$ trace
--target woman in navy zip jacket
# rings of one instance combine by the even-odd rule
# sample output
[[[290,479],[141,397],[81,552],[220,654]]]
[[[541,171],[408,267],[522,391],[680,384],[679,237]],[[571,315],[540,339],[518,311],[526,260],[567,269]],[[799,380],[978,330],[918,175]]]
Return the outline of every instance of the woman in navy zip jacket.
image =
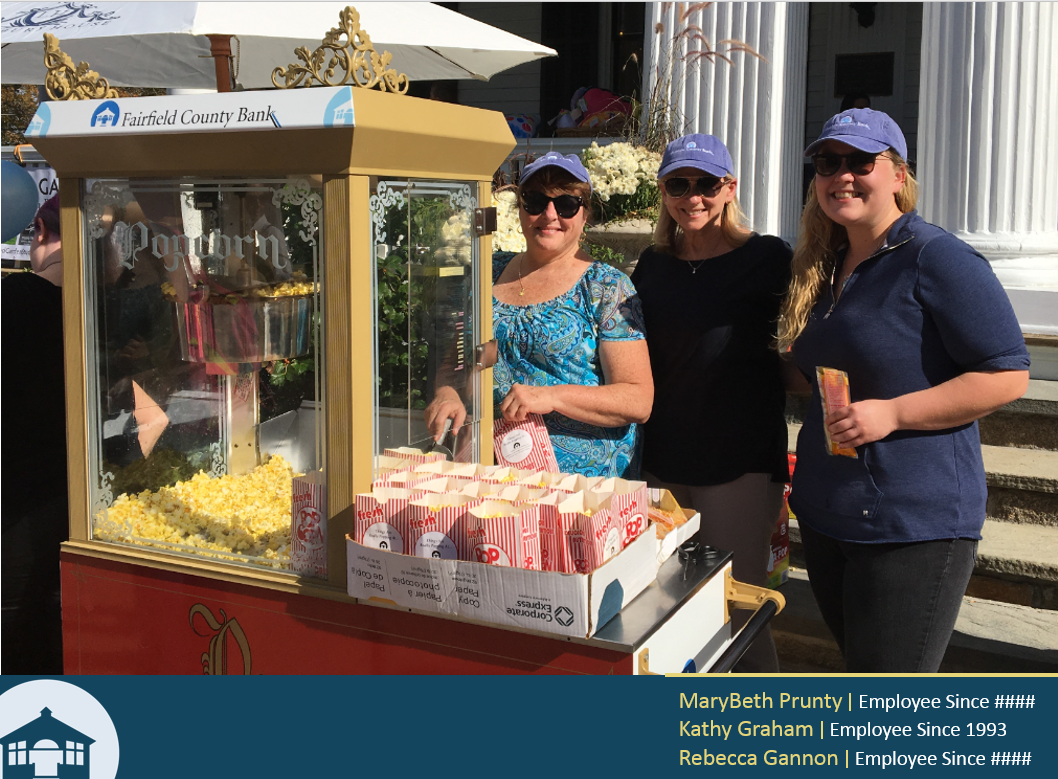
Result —
[[[986,486],[976,420],[1024,394],[1029,357],[1009,300],[986,260],[966,244],[916,215],[917,185],[906,163],[906,141],[889,115],[868,109],[849,109],[830,119],[804,154],[813,158],[815,177],[809,191],[778,332],[778,346],[811,382],[813,397],[797,443],[798,458],[789,503],[798,518],[812,591],[851,672],[937,672],[946,649],[972,569],[985,516]],[[815,377],[817,366],[846,371],[852,404],[825,417]],[[856,450],[856,458],[829,454],[824,426],[835,443]]]

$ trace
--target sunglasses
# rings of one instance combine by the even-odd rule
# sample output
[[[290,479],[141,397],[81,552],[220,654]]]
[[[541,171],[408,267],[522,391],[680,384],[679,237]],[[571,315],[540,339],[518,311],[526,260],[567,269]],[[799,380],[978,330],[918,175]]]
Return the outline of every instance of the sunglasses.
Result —
[[[558,217],[569,219],[575,216],[583,206],[583,197],[566,194],[550,197],[539,191],[531,191],[522,193],[521,205],[529,215],[535,216],[545,212],[549,204],[553,204]]]
[[[841,168],[843,162],[853,175],[862,176],[870,174],[874,168],[877,160],[881,154],[859,151],[844,155],[829,153],[822,153],[811,156],[816,174],[825,177],[829,177],[838,173]]]
[[[714,196],[722,184],[726,182],[716,176],[705,176],[697,178],[674,177],[666,179],[662,182],[666,194],[674,198],[682,198],[689,195],[693,187],[698,194],[704,197]]]

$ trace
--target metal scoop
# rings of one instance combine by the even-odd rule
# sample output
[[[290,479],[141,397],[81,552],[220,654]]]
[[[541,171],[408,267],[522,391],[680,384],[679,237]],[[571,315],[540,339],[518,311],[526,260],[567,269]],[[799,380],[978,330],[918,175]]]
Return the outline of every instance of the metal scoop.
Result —
[[[444,454],[449,461],[454,460],[453,452],[447,447],[441,444],[447,439],[452,429],[453,419],[447,418],[444,429],[441,435],[438,439],[428,442],[424,449],[422,450],[424,454],[428,454],[438,452]]]

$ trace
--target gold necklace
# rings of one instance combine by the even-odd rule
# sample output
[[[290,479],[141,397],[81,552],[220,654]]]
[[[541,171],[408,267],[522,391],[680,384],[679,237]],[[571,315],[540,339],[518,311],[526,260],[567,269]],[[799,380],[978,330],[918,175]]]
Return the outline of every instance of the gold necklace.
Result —
[[[524,254],[520,255],[519,254],[517,271],[520,290],[519,295],[520,297],[525,295],[525,289],[522,280],[522,276],[521,269],[524,258]]]
[[[705,257],[696,263],[693,261],[688,260],[688,265],[691,269],[692,275],[696,274],[697,270],[709,259],[713,256],[719,245],[723,237],[723,233],[718,230],[718,235],[712,247]]]

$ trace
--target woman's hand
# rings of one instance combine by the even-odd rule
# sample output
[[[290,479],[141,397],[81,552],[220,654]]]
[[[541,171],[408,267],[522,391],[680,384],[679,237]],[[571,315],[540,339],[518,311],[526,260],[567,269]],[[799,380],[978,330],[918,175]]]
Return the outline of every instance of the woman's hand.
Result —
[[[895,405],[892,401],[880,400],[863,400],[840,409],[829,415],[825,421],[832,441],[847,447],[855,447],[883,439],[898,428],[898,421]]]
[[[543,415],[554,411],[554,388],[546,386],[540,387],[523,385],[515,383],[501,404],[501,412],[507,421],[518,423],[525,421],[530,413]]]
[[[446,420],[453,419],[452,431],[454,435],[466,420],[466,410],[463,402],[456,390],[449,386],[442,386],[437,389],[434,399],[425,410],[425,420],[429,431],[435,442],[439,442],[445,431]]]

